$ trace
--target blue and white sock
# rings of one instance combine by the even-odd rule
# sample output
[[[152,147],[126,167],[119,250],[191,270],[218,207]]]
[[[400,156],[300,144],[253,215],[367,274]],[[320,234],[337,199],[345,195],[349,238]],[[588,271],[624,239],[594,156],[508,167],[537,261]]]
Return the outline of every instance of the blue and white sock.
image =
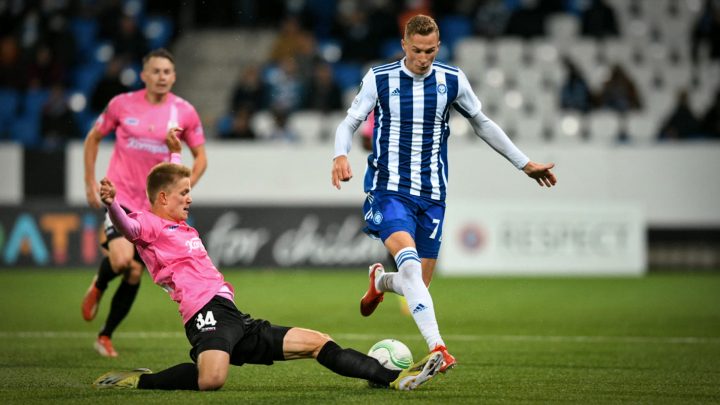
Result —
[[[395,277],[394,284],[399,284],[406,299],[409,310],[416,323],[430,350],[431,350],[437,345],[444,345],[436,319],[432,298],[422,279],[422,268],[420,259],[416,250],[414,247],[409,247],[399,251],[394,257],[398,267],[398,272]]]

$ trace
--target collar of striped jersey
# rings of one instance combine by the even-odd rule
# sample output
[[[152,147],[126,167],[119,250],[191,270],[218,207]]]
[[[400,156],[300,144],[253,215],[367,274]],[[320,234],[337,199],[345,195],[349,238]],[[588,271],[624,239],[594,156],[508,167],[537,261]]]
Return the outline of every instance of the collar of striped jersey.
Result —
[[[428,69],[428,72],[422,75],[419,75],[414,73],[406,67],[406,57],[403,57],[400,62],[401,62],[401,67],[402,71],[415,80],[422,80],[426,78],[431,75],[434,71],[434,66],[431,65],[430,69]]]

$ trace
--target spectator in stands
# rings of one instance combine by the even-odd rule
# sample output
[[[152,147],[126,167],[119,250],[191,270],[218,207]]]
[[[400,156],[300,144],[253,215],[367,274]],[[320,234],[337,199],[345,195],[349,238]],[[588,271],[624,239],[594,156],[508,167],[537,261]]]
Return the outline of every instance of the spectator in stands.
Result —
[[[663,124],[658,135],[658,140],[681,140],[699,136],[700,131],[700,123],[691,109],[688,100],[688,92],[684,89],[678,92],[676,102],[676,107]]]
[[[344,10],[339,14],[337,24],[334,30],[335,36],[339,38],[341,44],[343,61],[360,63],[367,62],[377,59],[379,55],[378,49],[379,39],[375,36],[372,25],[372,21],[368,17],[367,12],[358,5],[354,5]]]
[[[74,118],[74,114],[69,107],[64,86],[60,83],[57,83],[52,86],[47,100],[42,108],[41,119],[41,132],[43,140],[43,146],[47,149],[57,149],[63,147],[68,139],[81,138],[81,134]]]
[[[241,70],[239,78],[232,93],[231,108],[232,111],[237,111],[242,108],[246,107],[253,111],[257,111],[266,107],[266,89],[262,80],[260,67],[256,65],[248,65]]]
[[[134,16],[123,15],[120,19],[119,24],[119,28],[112,40],[116,55],[127,60],[140,60],[148,51],[148,46],[145,38],[140,31]]]
[[[315,41],[313,36],[302,27],[299,20],[294,16],[288,16],[282,23],[280,31],[272,45],[269,59],[270,63],[281,64],[289,59],[293,59],[298,73],[304,78],[308,78],[311,74],[315,51]]]
[[[27,66],[26,71],[27,78],[26,81],[28,88],[47,88],[56,83],[64,83],[66,79],[67,68],[54,58],[52,50],[47,44],[40,44],[35,50],[33,54],[33,58]]]
[[[511,12],[504,0],[481,0],[474,14],[473,26],[476,34],[483,37],[491,39],[501,36],[505,32],[507,23],[509,19]]]
[[[277,67],[273,69],[268,76],[269,95],[270,95],[269,105],[271,109],[281,111],[287,114],[300,108],[302,104],[304,89],[303,80],[300,74],[298,65],[295,59],[289,56],[281,60]]]
[[[20,63],[20,51],[17,37],[13,35],[7,35],[0,38],[0,88],[12,88],[19,89],[23,81],[23,74]]]
[[[585,113],[591,110],[593,101],[593,96],[591,90],[581,72],[575,63],[568,57],[564,57],[563,61],[567,74],[565,81],[561,86],[560,91],[560,105],[563,110],[573,110]]]
[[[617,20],[614,10],[603,0],[592,0],[590,6],[582,12],[581,19],[581,31],[582,35],[599,39],[603,39],[609,37],[617,37],[619,33]]]
[[[509,36],[518,37],[528,39],[543,36],[545,33],[545,15],[542,10],[538,0],[521,0],[519,5],[511,14],[506,26],[505,34]]]
[[[641,109],[642,105],[637,87],[621,65],[616,64],[612,66],[610,76],[603,85],[598,95],[597,106],[600,108],[607,108],[618,112],[623,113],[633,110],[637,110]]]
[[[693,60],[697,63],[699,56],[699,48],[702,43],[707,42],[709,47],[710,58],[716,60],[720,59],[720,4],[715,0],[706,0],[703,11],[700,13],[693,30],[691,48]]]
[[[707,137],[714,139],[720,140],[720,89],[716,93],[714,101],[712,105],[708,109],[705,113],[702,120],[702,126],[703,130]]]
[[[332,67],[330,64],[320,62],[315,67],[313,77],[308,87],[308,91],[304,107],[308,109],[312,109],[327,113],[328,112],[342,109],[342,93],[338,84],[334,81]]]
[[[120,58],[114,57],[107,63],[103,78],[97,84],[91,96],[90,103],[90,108],[94,114],[99,114],[106,107],[111,99],[116,95],[130,91],[129,87],[122,83],[120,76],[124,63]]]
[[[253,111],[248,105],[241,105],[233,114],[230,128],[226,131],[220,133],[220,139],[231,140],[251,141],[256,139],[257,137],[251,125],[251,122]]]

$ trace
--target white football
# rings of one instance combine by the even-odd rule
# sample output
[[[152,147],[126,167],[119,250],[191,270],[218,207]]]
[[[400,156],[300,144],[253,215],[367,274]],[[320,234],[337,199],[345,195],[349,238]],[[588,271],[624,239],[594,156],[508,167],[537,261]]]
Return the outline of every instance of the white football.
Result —
[[[385,367],[392,370],[399,370],[406,369],[413,364],[413,359],[411,351],[406,345],[399,341],[394,339],[384,339],[374,344],[369,350],[368,355],[376,359]]]

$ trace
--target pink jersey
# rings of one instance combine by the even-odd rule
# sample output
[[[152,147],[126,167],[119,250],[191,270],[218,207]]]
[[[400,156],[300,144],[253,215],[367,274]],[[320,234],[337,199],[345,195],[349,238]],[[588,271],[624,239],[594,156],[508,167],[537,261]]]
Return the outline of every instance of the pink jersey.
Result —
[[[181,127],[184,131],[178,137],[190,147],[195,147],[205,143],[204,133],[198,114],[192,105],[183,99],[171,93],[162,104],[155,105],[145,100],[146,90],[124,93],[114,97],[97,120],[95,128],[105,136],[115,129],[116,140],[106,176],[115,184],[118,197],[130,211],[149,211],[150,207],[146,192],[146,178],[152,167],[161,162],[168,160],[169,154],[165,141],[167,130],[171,127]]]
[[[234,292],[233,287],[225,281],[223,276],[212,263],[196,230],[185,222],[175,222],[161,218],[150,212],[134,212],[126,216],[116,203],[112,212],[118,217],[114,221],[123,222],[123,215],[133,225],[136,220],[138,225],[134,230],[126,223],[116,223],[126,232],[125,236],[135,244],[139,253],[152,277],[154,282],[165,289],[174,301],[179,302],[179,311],[185,323],[216,295],[220,294],[232,300]]]

